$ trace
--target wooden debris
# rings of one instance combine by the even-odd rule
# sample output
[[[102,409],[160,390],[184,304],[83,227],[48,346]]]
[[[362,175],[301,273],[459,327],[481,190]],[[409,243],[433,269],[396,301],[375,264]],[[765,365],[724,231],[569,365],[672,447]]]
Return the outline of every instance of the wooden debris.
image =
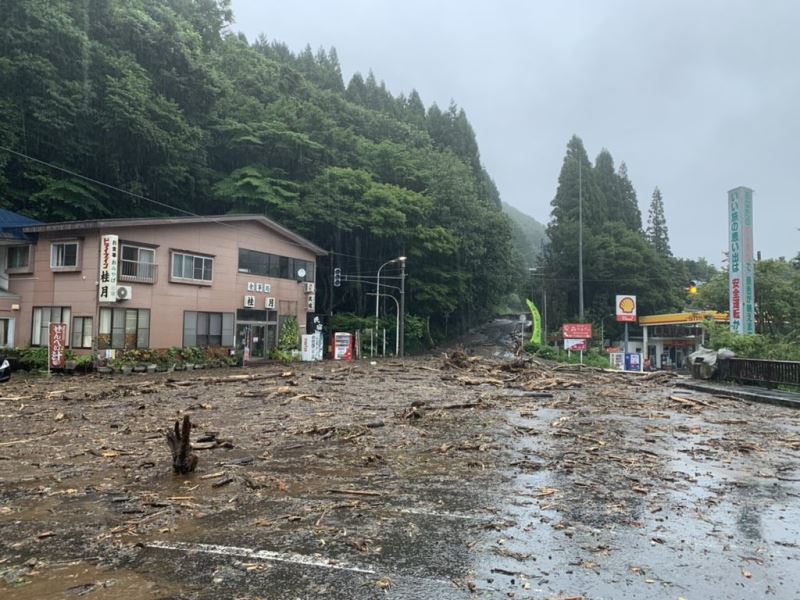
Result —
[[[349,495],[362,496],[379,497],[383,495],[381,492],[360,490],[336,489],[328,489],[327,492],[333,494]]]
[[[185,474],[194,471],[198,461],[198,457],[191,452],[190,436],[191,426],[189,415],[184,415],[182,428],[178,421],[175,421],[174,430],[168,430],[166,434],[167,442],[171,450],[173,461],[173,469],[176,473]]]
[[[697,399],[692,399],[675,395],[670,395],[669,398],[670,400],[681,404],[686,406],[690,406],[694,408],[698,408],[700,406],[710,407],[714,407],[714,405],[704,401]]]

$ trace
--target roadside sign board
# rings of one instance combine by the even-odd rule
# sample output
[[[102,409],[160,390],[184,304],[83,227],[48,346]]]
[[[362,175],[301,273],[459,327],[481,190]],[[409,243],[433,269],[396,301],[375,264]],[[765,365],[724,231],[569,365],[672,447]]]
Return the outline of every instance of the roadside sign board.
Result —
[[[616,320],[619,322],[636,322],[637,318],[637,305],[636,296],[632,295],[616,295]]]
[[[66,354],[65,356],[67,324],[63,323],[50,323],[49,328],[48,360],[49,368],[62,369],[65,367]]]
[[[588,348],[587,340],[583,339],[568,339],[564,338],[564,349],[570,351],[586,351]]]
[[[583,340],[592,338],[592,323],[573,323],[571,324],[564,324],[562,329],[564,339],[570,339]]]

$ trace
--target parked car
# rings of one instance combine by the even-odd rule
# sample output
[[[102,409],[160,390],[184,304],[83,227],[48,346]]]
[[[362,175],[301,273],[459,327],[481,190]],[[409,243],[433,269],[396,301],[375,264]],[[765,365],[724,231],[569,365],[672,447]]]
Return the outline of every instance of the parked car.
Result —
[[[11,375],[11,369],[10,364],[7,358],[3,356],[0,356],[0,382],[5,382],[9,380]]]

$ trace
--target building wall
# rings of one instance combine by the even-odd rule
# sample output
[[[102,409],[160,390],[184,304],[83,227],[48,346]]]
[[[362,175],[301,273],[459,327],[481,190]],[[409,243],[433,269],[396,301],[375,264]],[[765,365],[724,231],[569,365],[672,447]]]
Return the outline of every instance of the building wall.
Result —
[[[20,297],[20,311],[15,311],[16,323],[15,345],[19,347],[30,345],[33,308],[41,306],[62,306],[71,308],[72,318],[82,316],[93,317],[93,334],[97,336],[99,306],[150,310],[150,347],[182,346],[184,311],[233,312],[243,307],[244,295],[256,295],[256,308],[263,309],[266,296],[297,303],[296,315],[301,327],[305,328],[307,297],[303,285],[294,280],[256,276],[238,272],[238,249],[243,248],[315,262],[317,258],[311,251],[275,234],[257,222],[238,221],[226,223],[179,224],[109,228],[102,230],[51,232],[40,233],[34,256],[33,274],[14,274],[10,276],[9,290]],[[157,276],[155,284],[119,281],[118,285],[132,286],[132,298],[126,301],[111,303],[98,303],[100,237],[109,234],[119,235],[121,248],[126,242],[154,247]],[[213,280],[211,285],[171,281],[171,249],[213,256]],[[80,268],[75,271],[54,271],[50,266],[50,246],[53,241],[80,239]],[[271,294],[247,292],[247,282],[270,283]]]

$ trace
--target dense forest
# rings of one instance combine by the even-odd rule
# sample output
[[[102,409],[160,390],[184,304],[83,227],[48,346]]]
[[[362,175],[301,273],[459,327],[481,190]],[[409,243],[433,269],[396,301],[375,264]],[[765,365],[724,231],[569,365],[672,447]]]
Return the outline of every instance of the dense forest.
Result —
[[[332,252],[319,266],[319,307],[363,314],[371,288],[347,282],[328,296],[330,272],[335,265],[350,279],[373,276],[381,262],[402,255],[408,256],[408,308],[421,322],[429,322],[434,334],[448,321],[453,332],[487,317],[515,282],[510,219],[502,213],[498,191],[481,163],[475,135],[465,113],[454,103],[443,109],[434,104],[426,108],[416,90],[395,98],[373,74],[354,76],[345,86],[335,49],[305,50],[295,56],[284,44],[261,38],[252,43],[228,30],[233,16],[227,0],[17,0],[3,3],[3,23],[0,27],[0,146],[0,206],[46,221],[110,217],[241,212],[266,214]]]

